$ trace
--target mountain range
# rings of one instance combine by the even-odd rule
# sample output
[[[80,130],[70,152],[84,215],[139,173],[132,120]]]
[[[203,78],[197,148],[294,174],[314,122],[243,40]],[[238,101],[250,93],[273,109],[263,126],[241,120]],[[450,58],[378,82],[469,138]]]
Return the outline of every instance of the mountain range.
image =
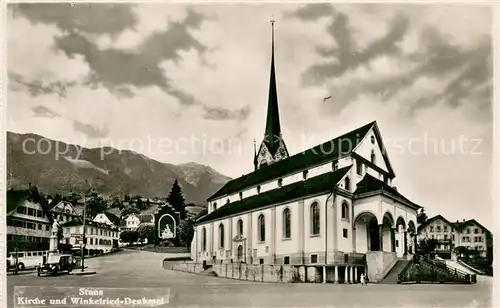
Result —
[[[97,178],[93,182],[92,187],[103,195],[111,197],[127,195],[131,196],[140,195],[144,197],[167,197],[173,183],[176,178],[181,186],[187,204],[192,203],[199,205],[205,205],[207,198],[231,179],[208,166],[203,165],[192,162],[178,165],[160,162],[138,153],[127,150],[118,150],[109,148],[84,148],[80,146],[53,140],[34,134],[20,134],[12,132],[7,132],[7,167],[8,187],[16,189],[24,188],[31,184],[36,185],[40,191],[50,194],[55,193],[68,193],[73,186],[73,191],[81,192],[88,188],[85,181],[65,158],[56,155],[56,149],[68,149],[64,156],[86,160],[98,167],[109,171],[109,175],[105,179]],[[108,153],[101,160],[101,153]]]

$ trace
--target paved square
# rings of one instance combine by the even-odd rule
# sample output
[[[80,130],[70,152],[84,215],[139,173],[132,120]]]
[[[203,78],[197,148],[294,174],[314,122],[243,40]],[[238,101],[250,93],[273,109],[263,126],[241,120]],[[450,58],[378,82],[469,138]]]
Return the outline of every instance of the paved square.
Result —
[[[170,288],[170,302],[166,307],[292,307],[488,307],[492,307],[492,278],[484,278],[474,285],[378,285],[372,284],[365,287],[358,285],[308,284],[283,284],[259,283],[203,276],[165,270],[161,267],[163,258],[167,255],[140,251],[126,250],[119,253],[87,260],[89,267],[97,271],[98,275],[88,276],[64,275],[57,277],[37,277],[35,273],[13,276],[8,276],[8,307],[13,307],[13,295],[14,286],[35,286],[131,288]],[[162,295],[160,289],[158,296]]]

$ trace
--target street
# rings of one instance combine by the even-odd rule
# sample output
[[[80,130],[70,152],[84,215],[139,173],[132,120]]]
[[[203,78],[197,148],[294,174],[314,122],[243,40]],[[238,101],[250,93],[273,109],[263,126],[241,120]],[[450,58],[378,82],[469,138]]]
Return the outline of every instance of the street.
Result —
[[[87,276],[68,275],[64,274],[57,277],[37,277],[35,272],[28,274],[7,277],[8,293],[8,307],[13,307],[13,296],[14,286],[33,286],[44,287],[44,292],[51,292],[51,287],[135,288],[153,288],[159,297],[163,288],[170,289],[170,302],[165,307],[292,307],[431,307],[492,307],[492,279],[479,277],[479,283],[472,285],[379,285],[371,284],[367,286],[355,285],[309,284],[278,284],[249,282],[197,275],[187,273],[164,270],[161,266],[165,254],[131,250],[125,250],[116,254],[85,260],[89,268],[97,271],[97,275]]]

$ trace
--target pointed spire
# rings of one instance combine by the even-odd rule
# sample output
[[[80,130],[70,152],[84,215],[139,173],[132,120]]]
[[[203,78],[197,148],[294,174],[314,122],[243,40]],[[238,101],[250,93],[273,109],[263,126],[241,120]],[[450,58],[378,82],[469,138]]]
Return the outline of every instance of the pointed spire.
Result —
[[[274,50],[274,25],[275,21],[271,18],[272,42],[271,60],[270,81],[269,90],[268,105],[265,134],[264,141],[272,155],[274,155],[279,146],[281,137],[281,132],[279,115],[278,104],[277,89],[275,73]]]

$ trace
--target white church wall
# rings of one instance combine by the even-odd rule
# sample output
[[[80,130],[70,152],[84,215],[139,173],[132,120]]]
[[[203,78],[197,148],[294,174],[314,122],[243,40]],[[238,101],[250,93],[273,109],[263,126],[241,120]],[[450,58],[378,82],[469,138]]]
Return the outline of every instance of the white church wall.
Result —
[[[371,213],[377,217],[377,220],[380,225],[381,221],[381,216],[379,213],[381,200],[380,196],[375,196],[371,197],[365,198],[358,200],[356,200],[353,207],[354,211],[354,219],[356,219],[360,214],[364,212],[368,212]]]
[[[299,222],[299,209],[298,202],[294,202],[292,203],[284,204],[276,207],[276,255],[289,255],[293,254],[298,253],[298,246],[299,238],[302,234],[299,234]],[[290,232],[291,230],[289,239],[285,237],[284,229],[284,220],[283,211],[288,208],[290,211]]]
[[[317,252],[324,251],[325,245],[325,201],[329,194],[319,196],[305,199],[304,202],[304,239],[305,237],[304,246],[304,252],[306,255],[306,259],[308,253],[313,253]],[[319,212],[320,216],[319,223],[320,226],[318,235],[312,235],[312,218],[311,207],[314,202],[317,202],[319,206]],[[333,223],[329,222],[328,227],[333,228]]]
[[[373,150],[375,154],[375,165],[388,173],[388,167],[387,167],[383,158],[381,148],[378,143],[377,139],[375,138],[375,144],[372,143],[372,136],[375,137],[374,129],[372,127],[370,130],[360,143],[354,152],[371,162],[371,154]]]
[[[356,233],[356,252],[361,253],[366,253],[368,250],[368,232],[367,225],[361,222],[357,222],[355,231]]]
[[[272,224],[271,219],[271,208],[266,208],[268,209],[259,210],[252,213],[252,239],[251,243],[252,251],[252,255],[254,259],[254,263],[258,263],[260,258],[269,258],[271,254],[271,245],[272,241],[271,234],[271,228]],[[264,241],[260,241],[260,229],[258,221],[260,215],[264,215],[265,227],[265,237]]]
[[[352,218],[352,213],[353,209],[352,207],[352,203],[349,199],[345,198],[337,198],[337,203],[335,208],[336,212],[337,219],[335,225],[334,223],[334,228],[336,228],[338,250],[344,252],[352,252],[353,250],[352,235],[353,237]],[[348,209],[347,218],[342,218],[342,205],[345,201],[348,205]],[[347,231],[347,237],[344,237],[344,229],[348,230]]]

